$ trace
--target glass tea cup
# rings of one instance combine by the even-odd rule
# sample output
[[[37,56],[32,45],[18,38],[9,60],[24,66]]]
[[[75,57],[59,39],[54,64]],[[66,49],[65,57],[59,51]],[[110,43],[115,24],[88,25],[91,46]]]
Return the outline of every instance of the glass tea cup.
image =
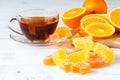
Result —
[[[39,9],[29,9],[31,10],[26,10],[19,13],[18,14],[14,19],[13,17],[10,21],[10,24],[11,24],[15,21],[17,21],[19,26],[19,27],[18,26],[16,30],[15,27],[16,26],[10,25],[9,25],[9,29],[10,29],[14,32],[20,35],[24,35],[28,40],[32,42],[37,41],[44,42],[48,41],[49,37],[56,29],[59,19],[59,15],[57,11],[55,10]],[[18,27],[19,29],[20,27],[20,31],[18,31]]]

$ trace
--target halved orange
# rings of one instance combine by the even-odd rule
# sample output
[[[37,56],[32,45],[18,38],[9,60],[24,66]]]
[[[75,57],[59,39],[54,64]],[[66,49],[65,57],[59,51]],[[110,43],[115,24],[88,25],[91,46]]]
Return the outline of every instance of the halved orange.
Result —
[[[108,17],[112,25],[115,26],[117,31],[120,31],[120,7],[115,7],[117,8],[114,8],[111,10],[110,11],[108,14]]]
[[[63,12],[62,16],[62,20],[64,24],[68,26],[70,28],[78,28],[80,25],[80,20],[86,13],[86,8],[82,7],[76,7],[74,8],[68,9],[67,11]]]
[[[115,33],[115,29],[112,25],[105,23],[93,23],[85,27],[85,32],[89,35],[94,37],[92,38],[106,38],[111,36]]]
[[[85,27],[90,24],[95,23],[108,23],[106,20],[100,17],[92,16],[91,17],[89,16],[90,17],[86,16],[82,18],[80,22],[80,30],[84,33],[82,34],[86,34],[85,31]]]

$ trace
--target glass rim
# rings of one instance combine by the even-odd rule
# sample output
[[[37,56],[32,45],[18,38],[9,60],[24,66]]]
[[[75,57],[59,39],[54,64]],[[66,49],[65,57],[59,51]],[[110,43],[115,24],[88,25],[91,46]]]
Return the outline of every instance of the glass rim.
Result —
[[[29,9],[23,10],[17,13],[16,17],[29,17],[24,15],[27,13],[29,16],[29,13],[32,13],[39,12],[48,14],[50,11],[50,13],[54,13],[54,16],[59,16],[59,14],[57,10],[55,9],[49,9],[39,8],[35,8],[33,9]],[[50,15],[50,14],[49,13],[49,15]],[[36,15],[35,14],[35,16],[36,16]],[[37,14],[37,16],[38,16],[38,15]],[[51,16],[52,16],[52,15],[51,14]]]

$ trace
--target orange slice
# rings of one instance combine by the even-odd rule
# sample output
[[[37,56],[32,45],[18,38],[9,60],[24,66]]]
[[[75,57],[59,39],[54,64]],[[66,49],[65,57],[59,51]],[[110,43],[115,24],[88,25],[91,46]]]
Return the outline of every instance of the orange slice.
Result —
[[[115,26],[117,31],[120,31],[120,7],[116,7],[118,8],[114,8],[108,13],[108,17],[111,23],[111,24]]]
[[[89,35],[94,37],[95,38],[105,38],[109,37],[115,33],[115,29],[112,25],[105,23],[93,23],[85,27],[85,32]]]
[[[102,18],[103,19],[107,21],[105,22],[109,22],[109,20],[107,14],[87,14],[89,15],[85,15],[81,20],[82,21],[87,18],[92,17]]]
[[[86,8],[82,7],[76,7],[74,8],[68,9],[67,11],[63,12],[62,16],[62,20],[64,24],[68,26],[70,28],[78,28],[80,24],[80,20],[86,13]]]
[[[106,23],[108,22],[104,19],[99,17],[92,16],[94,17],[90,16],[92,17],[88,16],[90,17],[87,16],[86,18],[86,16],[82,18],[80,22],[81,22],[80,26],[80,30],[83,31],[84,34],[86,34],[85,31],[85,27],[90,24],[95,23]]]

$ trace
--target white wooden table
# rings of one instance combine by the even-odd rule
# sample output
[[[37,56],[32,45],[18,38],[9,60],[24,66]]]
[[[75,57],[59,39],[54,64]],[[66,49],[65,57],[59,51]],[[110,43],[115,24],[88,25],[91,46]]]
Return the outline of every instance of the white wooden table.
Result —
[[[58,10],[60,14],[61,12],[65,10],[72,7],[77,7],[82,5],[83,0],[1,0],[0,3],[0,80],[120,80],[120,49],[117,49],[113,48],[116,58],[113,64],[110,65],[103,68],[97,69],[96,70],[94,69],[88,74],[84,75],[69,73],[65,73],[58,68],[56,67],[48,67],[43,65],[42,62],[43,57],[53,52],[58,48],[52,47],[38,47],[20,43],[14,41],[9,38],[9,35],[11,32],[7,27],[9,23],[9,20],[16,15],[16,13],[20,11],[25,9],[36,8],[54,8]],[[120,6],[120,0],[106,0],[106,1],[108,5],[108,10],[109,10],[114,7],[119,6]],[[63,25],[63,24],[60,19],[60,21],[59,25]]]

